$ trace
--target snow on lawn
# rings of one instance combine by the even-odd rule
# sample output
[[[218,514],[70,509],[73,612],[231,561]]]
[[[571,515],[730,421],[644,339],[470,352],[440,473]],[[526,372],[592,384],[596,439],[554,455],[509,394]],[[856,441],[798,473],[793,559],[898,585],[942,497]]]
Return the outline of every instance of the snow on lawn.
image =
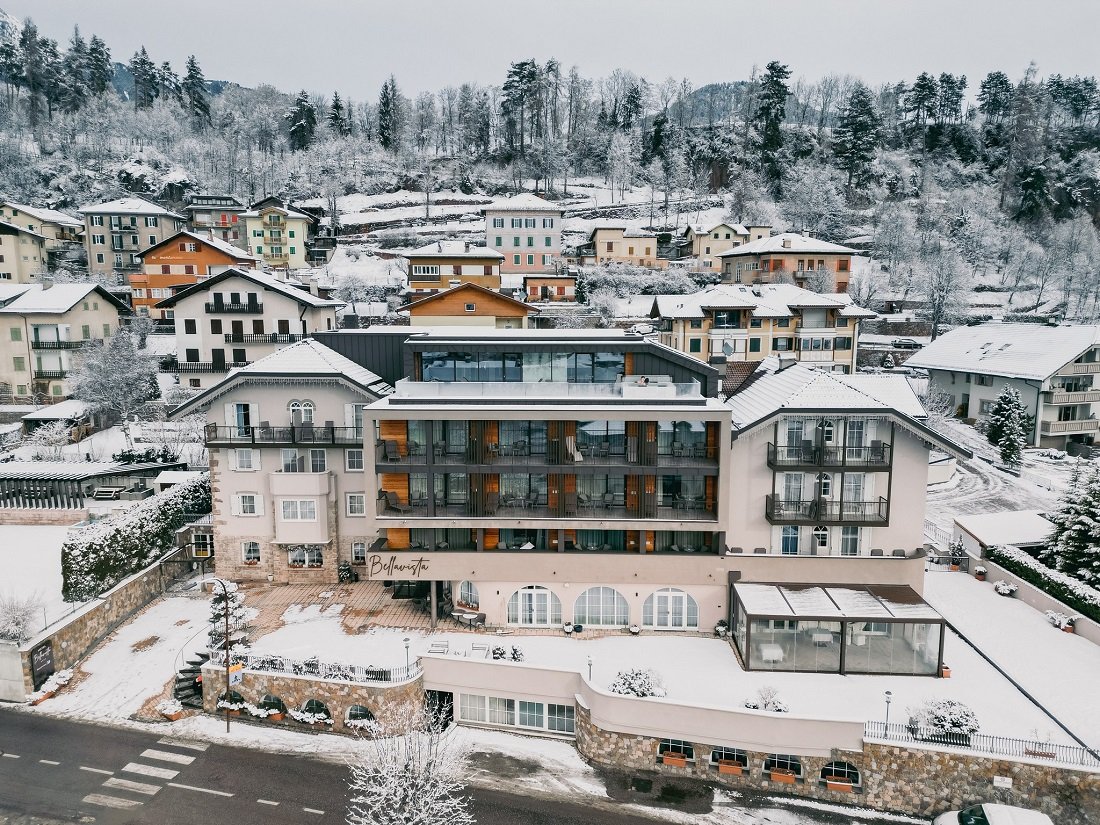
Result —
[[[63,602],[62,596],[61,547],[68,533],[69,527],[53,526],[0,525],[0,570],[5,571],[0,581],[0,595],[12,595],[24,598],[33,597],[41,601],[41,606],[33,615],[30,633],[35,634],[46,625],[72,612],[78,605]]]
[[[763,686],[775,687],[794,715],[816,718],[882,721],[885,714],[884,691],[893,691],[893,719],[907,719],[906,708],[919,706],[927,698],[954,698],[974,707],[985,733],[1029,739],[1034,728],[1045,736],[1049,729],[1053,742],[1072,742],[977,653],[951,633],[946,637],[944,658],[954,671],[951,679],[886,675],[874,676],[743,671],[728,644],[718,639],[672,635],[613,636],[589,640],[547,635],[525,636],[520,632],[501,638],[491,634],[445,633],[428,634],[400,629],[373,627],[365,634],[349,635],[341,622],[342,605],[300,607],[294,604],[283,614],[283,626],[253,642],[253,652],[303,659],[315,656],[323,662],[387,668],[405,665],[404,637],[409,637],[412,656],[426,655],[431,642],[448,641],[451,654],[468,655],[474,642],[522,647],[527,664],[585,673],[591,656],[594,685],[606,688],[620,671],[640,667],[654,667],[664,684],[669,701],[739,710]]]
[[[997,595],[990,582],[979,582],[971,576],[931,573],[926,576],[925,597],[934,607],[1078,736],[1093,746],[1100,746],[1100,716],[1095,699],[1096,686],[1100,684],[1100,647],[1077,635],[1060,632],[1049,623],[1044,614],[1018,600]],[[1029,725],[1021,720],[1013,720],[1017,736],[1031,738]]]
[[[126,719],[138,711],[146,700],[161,693],[165,686],[174,676],[184,657],[203,647],[210,602],[204,598],[170,597],[157,600],[134,619],[122,626],[76,669],[89,675],[34,709],[52,715],[106,721]]]

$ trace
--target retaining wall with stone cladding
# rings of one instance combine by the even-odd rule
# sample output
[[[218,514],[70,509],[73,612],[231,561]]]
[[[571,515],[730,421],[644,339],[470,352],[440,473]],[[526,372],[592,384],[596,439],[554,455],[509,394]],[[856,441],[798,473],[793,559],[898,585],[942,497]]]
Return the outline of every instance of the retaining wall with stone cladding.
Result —
[[[87,520],[89,516],[87,509],[41,508],[24,508],[0,507],[0,524],[9,525],[28,525],[73,526]]]

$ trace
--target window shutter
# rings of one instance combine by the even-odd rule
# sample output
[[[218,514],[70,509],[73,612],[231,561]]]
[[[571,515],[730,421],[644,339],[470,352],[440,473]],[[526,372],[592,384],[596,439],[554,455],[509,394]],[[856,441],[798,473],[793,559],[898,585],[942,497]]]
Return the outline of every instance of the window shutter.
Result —
[[[261,470],[261,458],[262,450],[253,447],[252,452],[252,464],[254,470]]]
[[[229,455],[229,462],[231,470],[235,470],[239,469],[239,465],[237,453],[237,449],[231,449],[228,451]]]
[[[183,252],[186,251],[186,244],[180,242],[179,247],[179,251]]]
[[[355,404],[344,404],[345,418],[345,427],[351,428],[355,426]]]
[[[255,497],[255,503],[256,515],[260,516],[264,515],[264,500],[262,496],[258,492]]]
[[[227,403],[224,405],[225,421],[226,426],[236,426],[235,413],[235,404],[231,403]]]
[[[241,511],[240,498],[238,494],[234,494],[231,498],[231,511],[232,515],[240,515]]]
[[[249,413],[249,420],[250,426],[255,427],[259,426],[258,412],[258,408],[256,404],[250,404],[248,405]]]

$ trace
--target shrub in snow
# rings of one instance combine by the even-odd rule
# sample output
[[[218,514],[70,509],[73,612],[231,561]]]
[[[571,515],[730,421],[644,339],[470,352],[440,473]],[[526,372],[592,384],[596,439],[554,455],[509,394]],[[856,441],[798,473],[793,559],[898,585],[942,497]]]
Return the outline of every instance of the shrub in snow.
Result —
[[[662,697],[666,696],[666,691],[658,675],[653,670],[633,669],[625,671],[620,671],[607,689],[612,693],[642,697]]]
[[[254,717],[263,719],[282,712],[279,708],[258,706],[247,701],[242,703],[244,710]],[[221,701],[218,706],[222,706]]]
[[[1031,430],[1028,414],[1020,398],[1019,392],[1007,384],[1002,390],[991,411],[986,430],[986,435],[990,443],[998,447],[1000,458],[1004,464],[1017,465],[1021,462],[1023,449],[1027,441],[1027,433]]]
[[[333,719],[329,714],[307,712],[294,709],[288,709],[287,713],[293,719],[304,724],[312,725],[321,723],[331,725],[333,724]]]
[[[380,728],[379,724],[376,720],[370,719],[349,719],[345,721],[345,727],[358,730],[367,731],[373,733],[378,732]]]
[[[778,698],[778,691],[774,687],[768,686],[764,686],[758,690],[756,696],[752,699],[745,701],[744,706],[749,709],[753,709],[779,713],[788,712],[789,708],[785,703]]]
[[[75,529],[62,545],[63,598],[67,601],[84,601],[94,598],[126,577],[139,571],[175,547],[175,531],[188,521],[190,514],[210,513],[211,501],[209,474],[204,474],[153,496],[118,514]]]
[[[1011,596],[1018,590],[1018,586],[1002,579],[993,583],[993,588],[999,595],[1006,596]]]
[[[516,662],[520,662],[524,661],[525,656],[521,648],[513,645],[511,648],[510,655],[511,660]]]
[[[42,609],[42,600],[35,594],[23,597],[19,596],[14,593],[0,594],[0,639],[10,641],[19,644],[29,638],[31,625]]]
[[[156,710],[160,713],[167,716],[183,712],[183,705],[177,699],[167,699],[157,703]]]
[[[219,699],[217,703],[217,708],[222,709],[227,709],[233,711],[239,711],[247,709],[247,703],[243,701],[236,702],[223,699]]]
[[[1077,467],[1074,471],[1058,511],[1051,516],[1056,528],[1047,543],[1048,549],[1041,553],[1042,558],[1052,567],[1072,578],[1091,586],[1100,586],[1100,547],[1096,540],[1096,525],[1100,518],[1100,468],[1094,465],[1084,473]]]
[[[1051,568],[1019,548],[1007,545],[990,547],[987,552],[990,559],[1082,614],[1096,621],[1100,621],[1100,591],[1084,583],[1071,575]]]
[[[1078,617],[1071,616],[1057,611],[1047,610],[1045,614],[1048,620],[1054,626],[1060,629],[1064,629],[1068,627],[1073,627]]]
[[[984,575],[988,573],[987,569],[983,566],[977,566],[974,571],[977,574]]]
[[[946,733],[969,734],[975,733],[981,728],[976,714],[969,706],[959,701],[947,699],[925,700],[927,701],[911,716],[918,726],[928,728],[937,733]]]
[[[55,693],[62,687],[71,681],[73,674],[72,669],[64,669],[49,676],[39,689],[33,693],[27,695],[27,702],[33,702],[42,698],[49,694]]]
[[[236,583],[220,579],[214,579],[211,588],[209,644],[210,648],[224,649],[226,646],[225,631],[227,604],[228,603],[230,644],[229,649],[230,656],[238,659],[244,657],[249,651],[246,625],[249,618],[254,615],[254,611],[244,607],[244,598]]]

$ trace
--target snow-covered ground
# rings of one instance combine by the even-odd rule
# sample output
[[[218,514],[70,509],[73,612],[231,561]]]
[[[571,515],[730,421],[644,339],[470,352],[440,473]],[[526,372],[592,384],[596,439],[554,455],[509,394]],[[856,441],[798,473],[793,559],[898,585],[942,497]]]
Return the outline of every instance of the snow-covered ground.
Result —
[[[1096,699],[1100,678],[1100,647],[1076,635],[1064,633],[1053,627],[1043,614],[1019,600],[996,595],[991,582],[979,582],[971,576],[946,573],[929,573],[926,577],[925,597],[931,604],[1074,733],[1092,746],[1100,748],[1100,716]],[[1033,738],[1021,722],[1022,738]]]
[[[68,527],[36,525],[32,526],[0,525],[0,568],[3,572],[0,582],[0,595],[13,595],[22,598],[34,598],[42,604],[35,612],[30,629],[30,634],[35,634],[47,625],[75,610],[80,605],[64,602],[62,598],[61,547],[68,533]]]

